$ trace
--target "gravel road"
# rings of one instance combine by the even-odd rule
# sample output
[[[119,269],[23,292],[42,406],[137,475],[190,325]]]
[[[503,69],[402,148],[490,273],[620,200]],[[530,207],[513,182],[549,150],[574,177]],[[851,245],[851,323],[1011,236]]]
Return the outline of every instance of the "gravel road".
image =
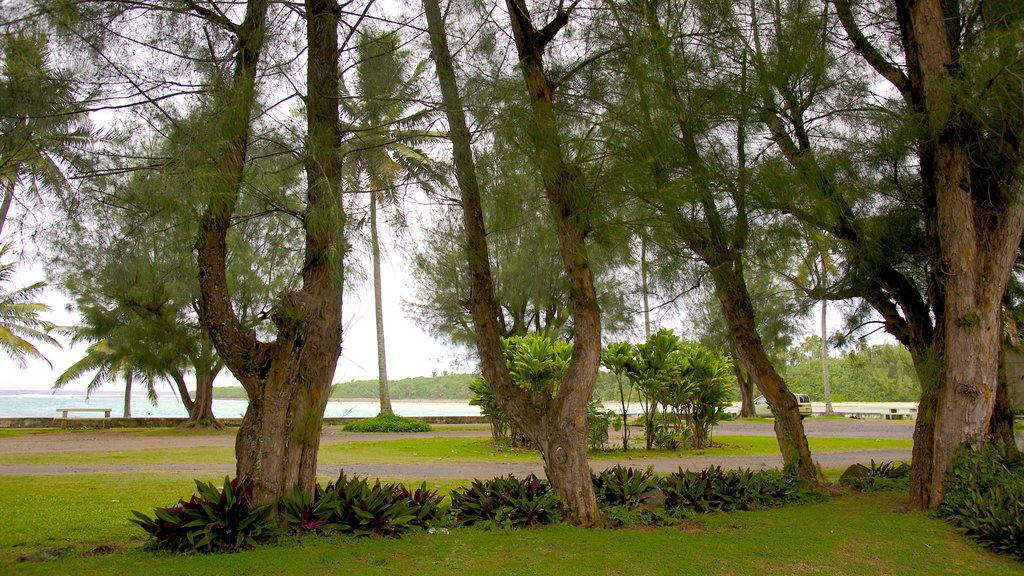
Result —
[[[93,473],[139,471],[165,471],[201,474],[232,474],[234,467],[230,462],[220,465],[138,465],[122,464],[100,465],[7,465],[3,463],[3,454],[113,451],[125,450],[175,449],[210,446],[234,446],[235,430],[168,434],[146,429],[118,429],[114,430],[50,431],[28,431],[24,435],[0,438],[0,475]],[[452,478],[490,477],[494,475],[544,473],[539,457],[536,461],[500,463],[446,462],[423,464],[348,464],[321,459],[318,470],[322,474],[335,477],[343,467],[346,472],[375,477]],[[761,469],[782,467],[780,455],[655,458],[644,458],[639,450],[628,457],[592,461],[592,467],[599,470],[616,465],[639,467],[651,466],[658,472],[669,472],[681,468],[695,470],[718,465],[728,469],[742,468]],[[813,420],[805,421],[805,432],[812,437],[910,439],[914,430],[911,421]],[[342,432],[339,427],[328,427],[323,432],[321,444],[417,437],[485,437],[489,432],[478,425],[419,434],[356,434]],[[910,459],[910,448],[815,454],[814,459],[823,468],[843,468],[855,463]],[[773,427],[770,422],[759,421],[751,422],[738,421],[722,423],[715,431],[717,436],[740,435],[774,436]]]

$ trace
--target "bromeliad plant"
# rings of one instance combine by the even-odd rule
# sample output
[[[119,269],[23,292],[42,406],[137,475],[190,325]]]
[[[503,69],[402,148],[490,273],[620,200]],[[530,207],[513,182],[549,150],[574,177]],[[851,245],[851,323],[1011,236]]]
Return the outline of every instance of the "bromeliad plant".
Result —
[[[371,485],[366,479],[357,476],[349,477],[342,471],[337,481],[331,482],[323,489],[321,497],[329,503],[324,505],[333,511],[326,519],[340,531],[357,535],[400,536],[413,528],[426,526],[438,520],[441,498],[436,492],[426,488],[425,483],[413,492],[401,484],[382,484],[378,481]]]
[[[461,525],[471,525],[479,523],[490,523],[497,526],[511,528],[554,523],[561,520],[564,509],[564,503],[551,489],[548,483],[532,474],[525,478],[520,479],[510,475],[506,477],[496,477],[491,480],[474,480],[469,487],[454,490],[450,493],[451,503],[450,513],[453,521]]]
[[[595,492],[599,505],[607,507],[623,506],[630,509],[643,504],[645,496],[650,492],[658,489],[658,481],[650,467],[644,470],[629,468],[624,468],[620,464],[592,476]]]
[[[718,511],[747,510],[820,497],[819,493],[811,491],[806,484],[790,475],[774,471],[753,472],[749,470],[724,471],[718,465],[696,473],[681,469],[661,479],[660,487],[665,496],[666,509],[685,512],[704,513]]]
[[[279,524],[270,517],[270,508],[266,506],[255,506],[251,505],[252,487],[251,483],[225,477],[223,488],[219,489],[211,483],[206,483],[196,480],[197,492],[188,500],[182,500],[175,506],[168,508],[156,508],[153,518],[137,511],[133,511],[135,518],[130,520],[152,535],[154,547],[179,552],[208,552],[239,551],[273,539],[279,534]]]

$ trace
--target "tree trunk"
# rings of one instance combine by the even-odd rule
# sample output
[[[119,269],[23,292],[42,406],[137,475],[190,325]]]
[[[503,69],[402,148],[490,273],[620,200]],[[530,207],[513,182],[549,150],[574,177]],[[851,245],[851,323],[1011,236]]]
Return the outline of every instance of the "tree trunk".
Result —
[[[737,380],[737,386],[740,392],[741,398],[741,405],[737,417],[742,418],[747,418],[756,417],[756,413],[754,407],[754,385],[753,380],[750,376],[744,369],[743,361],[739,358],[738,354],[733,347],[731,351],[731,355],[735,360],[733,363],[733,371]]]
[[[600,330],[595,299],[590,301],[587,294],[593,295],[585,249],[580,253],[582,234],[560,244],[569,284],[576,329],[573,355],[567,374],[554,399],[535,392],[528,395],[512,383],[501,348],[499,333],[499,311],[490,267],[480,192],[471,147],[471,140],[463,110],[438,0],[423,0],[436,72],[453,145],[453,154],[462,202],[465,242],[471,289],[468,305],[473,317],[482,370],[490,388],[504,411],[540,448],[548,476],[556,493],[567,500],[570,506],[569,519],[587,527],[600,521],[585,453],[586,404],[592,389],[600,356]],[[579,231],[563,220],[555,225],[560,236]],[[514,26],[525,7],[510,4]],[[564,216],[576,218],[569,205],[570,210]]]
[[[0,233],[1,235],[8,216],[9,210],[13,200],[16,179],[12,177],[8,179],[4,188],[4,194],[2,202],[0,205]]]
[[[260,343],[254,330],[243,327],[233,308],[226,275],[227,236],[242,186],[256,86],[257,69],[264,38],[267,0],[249,0],[243,23],[230,29],[237,35],[232,85],[218,94],[214,106],[219,138],[205,143],[220,173],[206,193],[197,246],[201,294],[200,319],[209,332],[221,359],[248,392],[250,403],[236,439],[237,474],[253,482],[255,501],[275,506],[296,486],[309,495],[315,487],[320,428],[341,344],[343,270],[342,265],[344,215],[338,186],[342,178],[338,93],[339,89],[338,5],[330,0],[307,0],[305,12],[307,26],[306,107],[307,130],[304,161],[307,187],[303,222],[305,246],[301,290],[281,294],[271,316],[277,335],[273,343]]]
[[[554,87],[544,68],[543,57],[547,45],[568,21],[569,14],[560,7],[552,21],[541,30],[535,29],[525,0],[506,0],[524,83],[531,103],[533,123],[531,133],[536,161],[539,167],[559,243],[560,253],[565,272],[574,323],[573,350],[568,369],[556,397],[549,403],[548,426],[537,439],[545,460],[547,473],[556,492],[568,501],[574,521],[586,526],[596,525],[600,520],[586,456],[587,408],[600,364],[601,342],[600,313],[585,238],[587,226],[586,208],[580,200],[587,196],[577,189],[581,184],[576,168],[567,163],[561,148],[561,138],[553,102]]]
[[[213,402],[213,384],[219,369],[209,366],[196,366],[196,396],[192,406],[189,410],[189,418],[184,427],[192,428],[203,427],[211,427],[217,429],[224,428],[215,417],[212,406]]]
[[[1001,303],[1011,267],[1018,252],[1024,221],[1024,211],[1015,182],[975,180],[969,149],[972,145],[968,116],[957,100],[961,97],[951,88],[959,75],[959,37],[951,32],[949,22],[960,22],[959,4],[921,1],[908,2],[904,11],[897,11],[903,34],[911,99],[924,120],[926,133],[919,146],[926,218],[936,240],[929,267],[936,292],[934,300],[937,333],[935,349],[942,357],[935,383],[934,425],[931,437],[915,437],[915,445],[928,442],[916,464],[930,451],[931,464],[912,478],[912,506],[931,509],[941,504],[943,485],[950,470],[955,449],[963,445],[976,450],[985,446],[996,401],[998,384],[998,362],[1001,346]],[[1004,159],[1011,163],[1019,158],[1019,139],[1016,151]],[[1021,178],[1013,170],[1009,178]]]
[[[645,237],[641,236],[641,273],[642,295],[642,301],[644,320],[644,329],[645,341],[650,338],[651,334],[650,309],[649,296],[648,275],[647,252],[647,245]]]
[[[176,369],[171,376],[176,387],[180,398],[185,408],[187,413],[191,414],[194,406],[194,401],[187,387],[183,374]]]
[[[133,374],[132,370],[125,373],[125,389],[123,411],[123,418],[131,418],[131,400],[132,396]]]
[[[379,392],[380,415],[393,415],[388,386],[387,367],[385,345],[383,311],[380,249],[377,225],[377,193],[374,189],[370,191],[370,229],[373,275],[376,334]]]
[[[738,264],[725,263],[711,268],[717,294],[720,301],[733,345],[749,371],[752,378],[758,383],[775,415],[775,432],[786,469],[798,477],[814,485],[818,484],[818,472],[812,460],[796,400],[783,379],[776,371],[765,351],[755,325],[753,306]]]
[[[831,398],[831,391],[828,364],[827,322],[826,318],[827,300],[822,300],[821,305],[821,356],[823,383],[825,406],[825,415],[830,416],[834,415]],[[822,265],[824,266],[824,257]]]

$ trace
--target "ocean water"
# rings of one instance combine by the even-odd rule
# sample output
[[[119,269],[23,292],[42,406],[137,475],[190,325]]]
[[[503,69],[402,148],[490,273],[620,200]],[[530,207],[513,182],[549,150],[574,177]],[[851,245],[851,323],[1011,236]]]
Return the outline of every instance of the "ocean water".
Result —
[[[8,391],[0,390],[0,418],[51,417],[59,416],[58,408],[110,408],[112,417],[122,416],[124,403],[123,396],[112,393],[96,392],[87,401],[82,391]],[[425,401],[405,402],[392,400],[392,407],[397,414],[410,417],[429,416],[480,416],[480,409],[463,401]],[[161,398],[155,406],[142,394],[132,397],[131,413],[133,417],[188,417],[185,408],[176,398],[169,396]],[[379,404],[375,401],[332,400],[328,403],[325,413],[326,417],[371,417],[379,414]],[[243,416],[248,404],[247,400],[227,399],[215,399],[213,405],[214,415],[224,418],[239,418]],[[70,417],[94,417],[102,414],[74,414]]]

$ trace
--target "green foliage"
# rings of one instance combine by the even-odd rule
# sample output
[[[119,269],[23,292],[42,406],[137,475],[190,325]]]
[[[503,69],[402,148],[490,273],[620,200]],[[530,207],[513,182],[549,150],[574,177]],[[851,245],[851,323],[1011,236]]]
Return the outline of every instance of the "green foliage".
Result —
[[[917,402],[920,398],[920,384],[909,353],[905,347],[895,344],[861,345],[842,357],[830,357],[828,361],[831,395],[833,402]],[[790,363],[786,369],[785,378],[791,389],[806,393],[815,398],[824,398],[820,357],[820,339],[816,337],[806,339],[803,345],[790,351]]]
[[[48,305],[33,301],[40,296],[45,284],[40,282],[24,287],[8,290],[16,272],[14,262],[4,261],[10,249],[10,244],[2,244],[0,248],[0,286],[4,287],[0,295],[0,349],[17,362],[20,367],[25,368],[27,358],[41,359],[48,362],[33,342],[44,342],[56,346],[60,345],[48,334],[55,326],[39,316],[50,310]]]
[[[361,419],[343,426],[344,431],[349,432],[376,433],[404,433],[429,432],[433,428],[427,423],[418,419],[392,415],[381,414],[371,418]]]
[[[270,540],[278,534],[277,524],[270,516],[270,508],[266,506],[255,506],[251,505],[252,485],[248,482],[242,482],[238,479],[230,480],[226,476],[222,490],[212,484],[195,480],[197,491],[188,501],[182,500],[174,507],[156,509],[153,518],[134,510],[135,519],[130,519],[151,535],[155,547],[178,552],[194,551],[199,552],[217,552],[242,550]]]
[[[511,528],[554,523],[561,520],[564,509],[564,502],[552,490],[548,483],[532,474],[522,479],[513,476],[499,477],[487,481],[474,480],[469,487],[454,490],[450,493],[451,503],[450,514],[454,521],[461,525],[469,525],[484,523],[504,528]]]
[[[333,510],[327,522],[340,531],[360,536],[400,536],[415,527],[422,527],[438,520],[441,497],[434,491],[426,489],[425,484],[413,492],[400,484],[382,484],[378,481],[371,485],[366,479],[355,476],[349,478],[343,471],[337,480],[328,484],[322,491],[318,490],[318,497],[327,500],[324,506]]]
[[[677,446],[689,437],[697,448],[709,444],[713,427],[725,418],[725,410],[731,398],[731,386],[734,379],[731,361],[720,348],[710,348],[694,342],[684,342],[669,329],[661,329],[645,342],[634,346],[632,354],[620,343],[615,344],[615,349],[605,353],[605,364],[622,370],[639,394],[647,449],[656,446],[666,448]],[[670,419],[659,415],[662,408],[671,413]],[[680,426],[686,424],[686,431]]]
[[[1015,555],[1019,560],[1024,560],[1024,466],[1019,462],[1007,463],[996,449],[990,447],[982,451],[961,450],[954,460],[953,468],[944,486],[943,499],[938,515],[950,522],[967,535],[981,544],[996,551]]]
[[[342,471],[338,479],[321,488],[318,484],[314,495],[304,494],[296,488],[290,498],[283,499],[284,517],[290,529],[297,533],[334,531],[361,536],[399,536],[416,527],[423,527],[435,522],[439,518],[441,498],[436,491],[428,490],[424,484],[413,491],[401,484],[382,484],[378,481],[371,485],[366,479],[355,476],[349,477]]]
[[[393,400],[410,399],[422,399],[426,400],[441,399],[452,399],[459,400],[467,398],[467,388],[476,376],[471,374],[440,374],[436,375],[416,377],[397,380],[389,380],[389,390]],[[379,382],[375,379],[337,383],[332,387],[331,398],[377,398],[379,394]]]
[[[890,461],[877,463],[872,459],[869,466],[858,465],[855,469],[859,469],[864,473],[860,474],[845,473],[839,478],[840,484],[859,491],[870,491],[888,489],[908,488],[911,469],[907,463]]]
[[[572,345],[564,340],[553,340],[545,336],[533,333],[501,339],[502,347],[512,382],[526,392],[540,391],[552,397],[557,395],[558,388],[567,370],[572,353]]]
[[[813,498],[816,493],[810,491],[805,483],[788,474],[772,471],[724,471],[718,465],[696,473],[681,469],[662,478],[660,486],[666,498],[665,508],[703,513],[718,511],[747,510]]]
[[[620,464],[596,474],[592,473],[592,479],[598,504],[603,507],[609,507],[623,506],[630,509],[643,504],[644,495],[649,492],[658,488],[658,481],[650,467],[643,470],[639,468],[624,468]]]
[[[606,449],[609,435],[609,427],[617,416],[612,410],[603,410],[603,405],[597,400],[592,398],[588,403],[587,422],[588,426],[587,441],[590,450],[601,450]]]

